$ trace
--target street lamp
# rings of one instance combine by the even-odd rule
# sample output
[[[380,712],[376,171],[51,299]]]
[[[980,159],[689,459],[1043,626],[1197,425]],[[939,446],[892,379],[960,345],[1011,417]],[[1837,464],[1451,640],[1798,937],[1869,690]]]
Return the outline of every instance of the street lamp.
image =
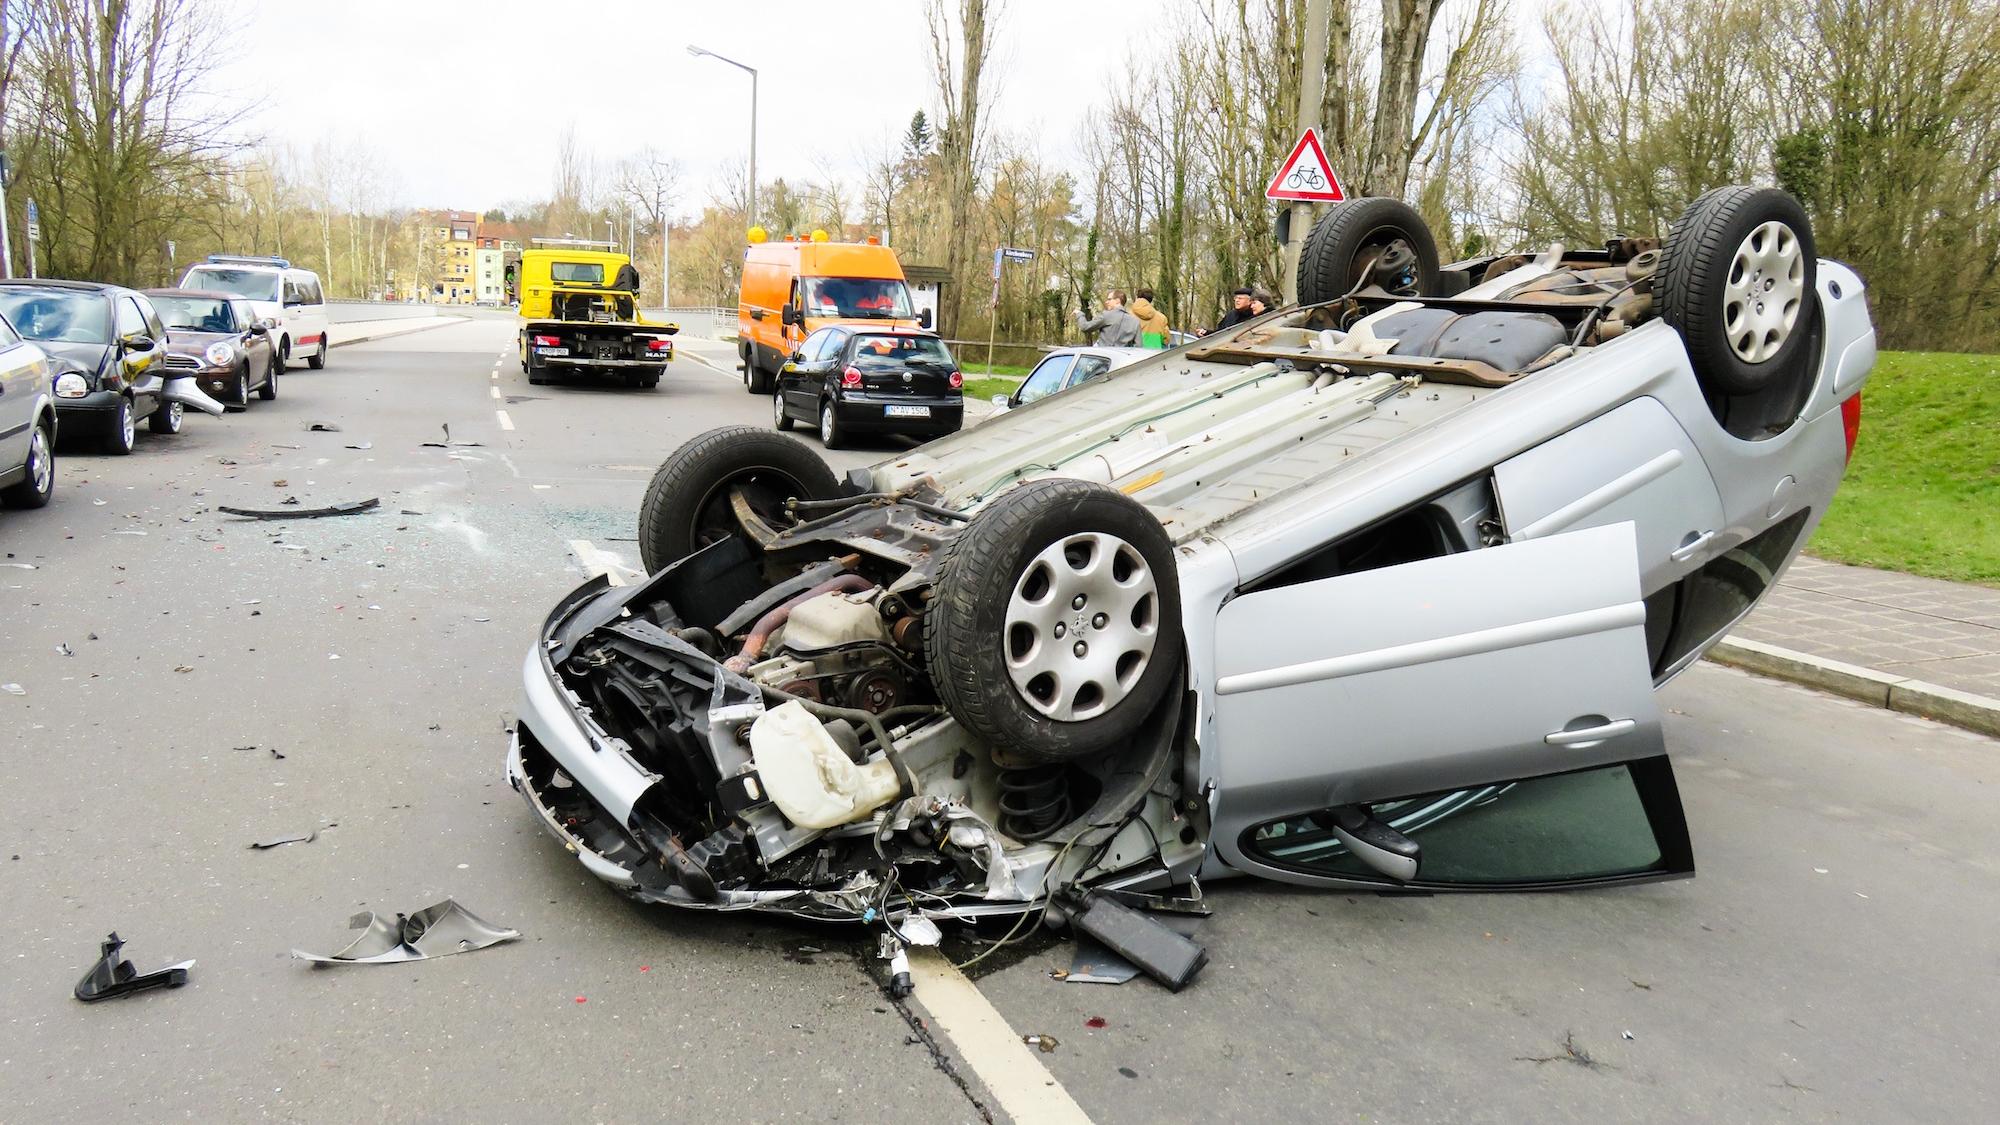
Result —
[[[615,220],[607,219],[606,224],[609,237],[608,239],[614,252],[617,250],[619,244],[616,238]]]
[[[752,87],[749,150],[749,198],[747,210],[746,226],[755,225],[757,193],[756,158],[757,89],[758,71],[754,68],[694,45],[688,45],[687,50],[690,55],[696,57],[710,57],[745,71],[750,75]]]

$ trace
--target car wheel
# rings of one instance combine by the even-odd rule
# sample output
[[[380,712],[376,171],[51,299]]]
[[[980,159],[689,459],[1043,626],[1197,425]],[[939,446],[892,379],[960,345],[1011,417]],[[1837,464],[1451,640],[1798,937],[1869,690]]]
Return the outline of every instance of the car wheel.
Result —
[[[104,438],[106,452],[118,455],[130,454],[133,450],[136,437],[136,425],[130,398],[120,397],[117,412]]]
[[[1817,312],[1815,247],[1809,219],[1799,202],[1781,189],[1734,186],[1711,190],[1691,204],[1669,231],[1654,284],[1664,320],[1681,334],[1692,364],[1706,390],[1736,397],[1758,393],[1795,364]]]
[[[157,435],[171,435],[179,433],[184,417],[184,404],[177,402],[162,402],[148,418],[148,427],[150,432]]]
[[[290,354],[290,341],[288,336],[282,337],[278,346],[276,367],[281,372],[288,370]]]
[[[239,370],[228,406],[240,410],[247,409],[250,402],[250,379],[247,361],[245,365]]]
[[[1031,481],[1000,495],[947,544],[925,618],[925,660],[933,686],[953,717],[997,752],[1022,763],[1070,762],[1130,738],[1179,680],[1183,645],[1173,545],[1157,518],[1136,501],[1105,485],[1065,478]]]
[[[1338,299],[1369,285],[1378,285],[1393,295],[1420,296],[1437,292],[1440,262],[1434,238],[1421,216],[1401,200],[1383,197],[1364,197],[1334,204],[1314,225],[1304,244],[1299,270],[1299,296],[1301,304],[1315,304]]]
[[[746,362],[745,372],[747,391],[752,394],[770,394],[774,391],[775,375],[759,366],[753,361]]]
[[[821,404],[819,423],[819,435],[824,447],[828,449],[838,449],[846,443],[846,433],[839,420],[833,401],[829,399]]]
[[[784,394],[780,391],[772,395],[774,427],[780,431],[792,431],[794,423],[786,411]]]
[[[325,369],[328,352],[328,344],[323,332],[315,353],[307,359],[309,367],[314,370],[320,370]]]
[[[281,367],[274,352],[271,364],[267,371],[264,383],[260,387],[258,393],[261,400],[272,401],[278,397],[277,381]]]
[[[52,497],[54,486],[54,444],[51,425],[45,422],[36,425],[30,436],[24,479],[0,492],[0,502],[12,508],[29,509],[45,507]]]
[[[741,532],[734,508],[734,495],[740,493],[751,509],[768,523],[783,524],[785,499],[828,499],[838,495],[839,485],[832,471],[819,456],[798,440],[764,430],[741,426],[711,430],[683,444],[661,464],[648,485],[638,516],[641,558],[649,575],[703,547]]]

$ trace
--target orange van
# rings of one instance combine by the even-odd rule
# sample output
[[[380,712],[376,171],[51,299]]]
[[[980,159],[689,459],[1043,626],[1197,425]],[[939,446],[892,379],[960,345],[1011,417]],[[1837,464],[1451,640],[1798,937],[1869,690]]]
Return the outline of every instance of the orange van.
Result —
[[[830,324],[855,323],[881,327],[930,327],[930,315],[915,311],[894,249],[875,244],[798,241],[752,243],[747,249],[739,297],[739,354],[743,362],[745,386],[753,394],[772,394],[778,371],[809,334]]]

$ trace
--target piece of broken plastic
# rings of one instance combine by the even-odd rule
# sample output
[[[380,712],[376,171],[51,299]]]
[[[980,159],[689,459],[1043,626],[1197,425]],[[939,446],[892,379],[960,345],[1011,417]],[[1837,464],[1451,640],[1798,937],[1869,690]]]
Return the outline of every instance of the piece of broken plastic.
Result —
[[[398,914],[389,919],[373,912],[360,913],[349,919],[349,928],[364,931],[354,942],[332,954],[312,954],[294,948],[293,957],[317,964],[356,963],[398,963],[473,951],[521,937],[520,931],[493,926],[449,898],[409,915]]]
[[[121,958],[123,942],[114,931],[101,946],[100,958],[76,985],[73,993],[79,1001],[91,1002],[123,996],[155,988],[176,988],[184,985],[188,978],[188,970],[196,963],[192,959],[172,965],[151,973],[139,975],[130,962]]]

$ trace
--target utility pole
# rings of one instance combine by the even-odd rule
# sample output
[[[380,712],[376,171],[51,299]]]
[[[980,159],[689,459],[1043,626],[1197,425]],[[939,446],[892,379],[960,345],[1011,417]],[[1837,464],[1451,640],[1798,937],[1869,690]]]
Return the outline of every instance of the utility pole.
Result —
[[[1328,44],[1331,0],[1307,0],[1305,24],[1300,63],[1300,89],[1294,131],[1301,135],[1320,126],[1320,109],[1324,92],[1326,55]],[[1287,305],[1297,303],[1300,257],[1311,214],[1311,203],[1293,202],[1289,204],[1289,218],[1283,250],[1282,301]]]
[[[11,246],[9,238],[5,192],[8,170],[4,152],[0,152],[0,276],[11,280],[13,276],[11,253]]]

